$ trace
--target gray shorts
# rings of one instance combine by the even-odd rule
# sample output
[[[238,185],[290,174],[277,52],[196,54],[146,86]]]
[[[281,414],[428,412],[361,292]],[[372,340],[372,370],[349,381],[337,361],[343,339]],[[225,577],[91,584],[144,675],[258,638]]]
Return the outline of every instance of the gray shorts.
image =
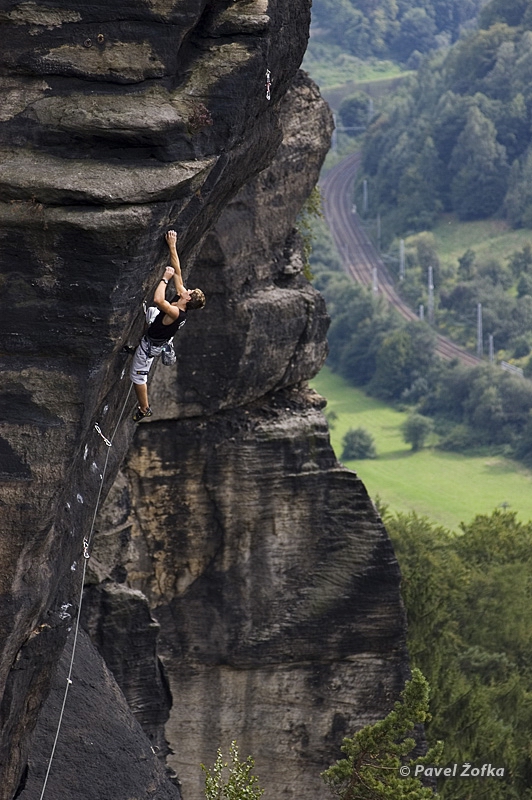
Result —
[[[133,383],[139,385],[146,384],[149,372],[155,357],[159,356],[164,345],[157,346],[150,343],[148,339],[144,336],[141,340],[133,356],[130,372],[130,378]]]

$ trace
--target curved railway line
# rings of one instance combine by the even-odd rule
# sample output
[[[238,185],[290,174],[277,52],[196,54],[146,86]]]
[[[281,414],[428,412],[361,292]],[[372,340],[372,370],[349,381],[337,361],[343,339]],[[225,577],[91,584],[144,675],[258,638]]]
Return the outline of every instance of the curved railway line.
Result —
[[[417,315],[397,293],[394,283],[376,249],[352,209],[353,187],[362,156],[356,153],[345,158],[322,179],[321,185],[325,218],[339,252],[345,272],[360,284],[372,286],[375,268],[377,271],[378,289],[406,320],[418,320]],[[457,358],[462,362],[471,366],[479,364],[481,360],[442,335],[437,333],[436,352],[441,358],[448,361]]]

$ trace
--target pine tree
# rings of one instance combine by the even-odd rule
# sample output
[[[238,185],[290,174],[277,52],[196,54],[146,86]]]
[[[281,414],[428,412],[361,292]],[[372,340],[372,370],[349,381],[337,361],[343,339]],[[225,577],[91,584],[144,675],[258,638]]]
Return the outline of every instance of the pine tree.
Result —
[[[407,682],[399,700],[385,719],[363,728],[351,737],[346,737],[341,748],[347,757],[339,760],[322,774],[324,780],[341,800],[433,800],[435,796],[432,790],[422,785],[420,780],[412,774],[418,764],[436,764],[441,753],[442,744],[435,745],[424,757],[404,763],[406,756],[415,748],[415,741],[410,735],[417,724],[425,722],[428,716],[429,690],[428,684],[419,669],[413,669],[411,681]]]

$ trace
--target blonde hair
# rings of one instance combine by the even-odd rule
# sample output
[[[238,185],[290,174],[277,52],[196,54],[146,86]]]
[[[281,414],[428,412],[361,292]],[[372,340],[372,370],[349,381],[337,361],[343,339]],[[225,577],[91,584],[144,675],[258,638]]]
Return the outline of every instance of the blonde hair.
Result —
[[[196,289],[190,290],[190,299],[187,301],[186,308],[187,311],[193,309],[200,309],[204,307],[206,303],[205,295],[204,295],[203,291],[198,288],[194,288]]]

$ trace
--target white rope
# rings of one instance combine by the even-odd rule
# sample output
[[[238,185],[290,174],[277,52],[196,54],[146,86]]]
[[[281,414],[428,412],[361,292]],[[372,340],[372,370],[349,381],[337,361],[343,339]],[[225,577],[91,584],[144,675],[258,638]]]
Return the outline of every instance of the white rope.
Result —
[[[110,440],[104,437],[96,422],[95,426],[96,430],[104,440],[107,446],[107,452],[103,470],[100,480],[100,484],[89,534],[83,541],[83,566],[74,637],[72,650],[63,700],[55,736],[42,790],[39,800],[43,800],[62,724],[69,689],[72,684],[72,675],[79,631],[86,571],[88,560],[90,556],[89,550],[101,497],[111,447],[120,424],[132,389],[131,383],[118,419]]]

